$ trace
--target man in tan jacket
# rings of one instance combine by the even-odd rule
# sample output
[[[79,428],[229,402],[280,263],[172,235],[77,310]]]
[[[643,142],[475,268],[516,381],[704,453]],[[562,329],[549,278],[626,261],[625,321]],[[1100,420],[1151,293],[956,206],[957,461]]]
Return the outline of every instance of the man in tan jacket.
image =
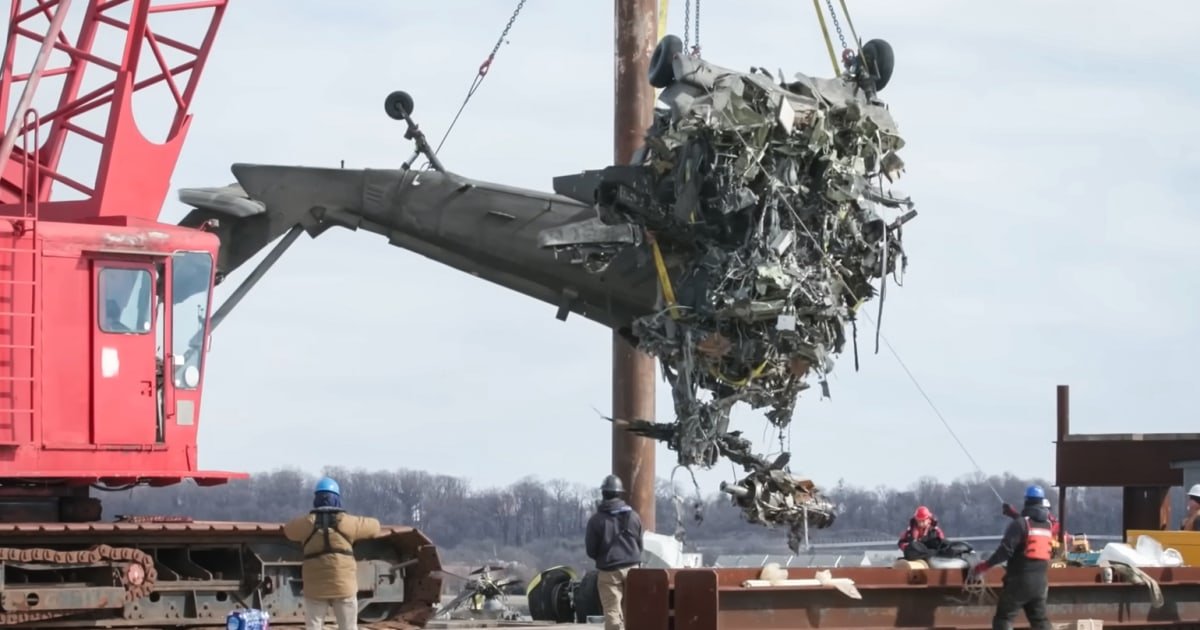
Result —
[[[350,515],[342,508],[339,486],[336,481],[325,476],[316,485],[312,511],[287,523],[284,528],[285,537],[301,544],[304,555],[302,570],[303,590],[307,630],[323,630],[325,619],[331,611],[336,619],[339,630],[357,630],[358,590],[353,544],[357,541],[377,536],[381,529],[379,521],[373,518]]]

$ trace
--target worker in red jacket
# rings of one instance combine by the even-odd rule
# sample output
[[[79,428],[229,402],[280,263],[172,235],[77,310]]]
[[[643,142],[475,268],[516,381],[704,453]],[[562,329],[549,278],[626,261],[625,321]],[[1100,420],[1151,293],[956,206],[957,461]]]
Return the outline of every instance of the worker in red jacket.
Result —
[[[945,545],[945,535],[938,525],[937,519],[929,508],[922,505],[917,508],[909,522],[909,527],[901,535],[898,545],[904,555],[904,559],[909,561],[928,560],[934,553]]]

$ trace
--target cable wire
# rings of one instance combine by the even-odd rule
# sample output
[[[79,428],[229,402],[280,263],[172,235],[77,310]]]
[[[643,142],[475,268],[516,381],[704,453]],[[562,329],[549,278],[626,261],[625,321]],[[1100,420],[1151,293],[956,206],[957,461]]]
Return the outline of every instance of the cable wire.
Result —
[[[517,5],[496,42],[491,52],[480,66],[464,99],[433,153],[437,155],[449,136],[467,105],[480,86],[487,74],[500,48],[505,41],[515,21],[527,0],[519,0]]]

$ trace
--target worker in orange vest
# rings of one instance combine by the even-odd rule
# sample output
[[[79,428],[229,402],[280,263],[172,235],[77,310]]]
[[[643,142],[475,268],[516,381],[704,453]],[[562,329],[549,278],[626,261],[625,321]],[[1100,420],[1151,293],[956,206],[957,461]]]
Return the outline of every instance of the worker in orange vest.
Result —
[[[1073,538],[1069,533],[1061,534],[1062,538],[1062,545],[1059,544],[1060,533],[1062,528],[1061,522],[1052,514],[1050,501],[1048,498],[1043,500],[1043,505],[1047,510],[1048,520],[1051,525],[1051,530],[1054,541],[1055,556],[1063,555],[1063,557],[1072,546]],[[1014,519],[1021,518],[1021,514],[1012,506],[1005,502],[1002,506],[1002,511],[1004,515]]]
[[[1023,610],[1032,630],[1050,630],[1051,626],[1046,614],[1046,601],[1048,593],[1048,572],[1053,554],[1053,537],[1049,511],[1045,504],[1046,497],[1042,488],[1036,485],[1026,488],[1023,511],[1010,522],[996,551],[986,560],[970,568],[968,580],[973,581],[990,568],[1006,562],[1003,586],[992,623],[993,630],[1011,630],[1018,613]]]

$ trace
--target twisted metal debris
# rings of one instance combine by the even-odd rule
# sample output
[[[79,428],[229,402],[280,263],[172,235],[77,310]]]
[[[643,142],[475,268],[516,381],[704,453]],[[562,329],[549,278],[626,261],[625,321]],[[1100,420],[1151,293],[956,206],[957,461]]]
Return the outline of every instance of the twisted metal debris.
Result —
[[[666,442],[684,466],[711,467],[722,455],[743,466],[749,476],[723,488],[752,522],[788,524],[794,550],[799,529],[809,525],[825,527],[833,522],[833,508],[810,483],[786,473],[787,454],[771,464],[753,454],[750,443],[729,430],[729,412],[738,401],[765,411],[770,423],[781,430],[790,424],[798,396],[816,379],[826,397],[834,358],[854,334],[855,315],[865,301],[883,293],[887,275],[902,272],[908,262],[901,240],[903,224],[916,216],[910,201],[883,189],[904,169],[897,152],[904,145],[890,114],[875,93],[888,79],[847,55],[849,69],[841,78],[819,79],[797,74],[792,82],[778,82],[762,68],[738,73],[680,53],[681,45],[667,37],[659,46],[651,63],[651,82],[664,89],[641,156],[632,165],[607,168],[597,189],[599,220],[606,225],[639,225],[659,267],[662,309],[632,324],[638,347],[658,358],[673,394],[676,420],[668,425],[629,420],[629,430]],[[571,252],[574,258],[600,270],[629,242],[592,243]],[[888,45],[877,40],[864,45],[865,60]]]

